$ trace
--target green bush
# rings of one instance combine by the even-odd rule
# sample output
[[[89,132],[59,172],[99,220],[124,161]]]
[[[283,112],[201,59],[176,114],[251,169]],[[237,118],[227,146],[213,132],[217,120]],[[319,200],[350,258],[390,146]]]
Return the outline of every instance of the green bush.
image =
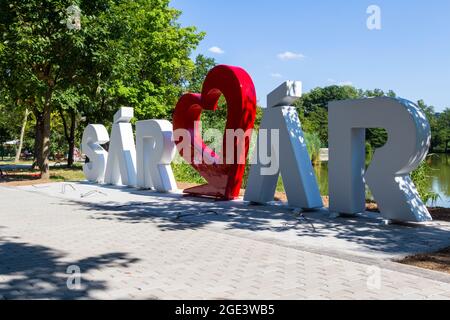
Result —
[[[427,160],[422,163],[411,175],[411,177],[416,187],[423,202],[427,204],[429,202],[435,203],[439,199],[439,195],[431,190],[431,186],[430,171],[432,170]],[[428,156],[432,157],[433,155]]]
[[[308,151],[312,162],[319,162],[320,160],[320,150],[322,146],[322,143],[318,133],[313,133],[305,132],[304,135],[306,142]]]

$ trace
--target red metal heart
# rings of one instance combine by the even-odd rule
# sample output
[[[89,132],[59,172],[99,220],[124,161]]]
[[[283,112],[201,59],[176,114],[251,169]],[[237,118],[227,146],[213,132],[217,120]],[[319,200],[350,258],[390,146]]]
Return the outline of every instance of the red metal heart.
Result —
[[[173,124],[175,132],[180,129],[187,130],[190,134],[190,154],[184,154],[182,146],[182,140],[176,141],[178,150],[185,160],[193,166],[208,183],[205,185],[184,190],[185,193],[198,196],[206,196],[229,200],[238,198],[245,170],[245,162],[247,158],[250,142],[248,138],[238,151],[239,143],[234,137],[231,141],[224,133],[223,142],[222,158],[206,145],[195,126],[200,121],[203,110],[216,111],[219,99],[223,93],[227,103],[228,111],[226,130],[241,130],[249,134],[253,128],[256,116],[256,92],[252,79],[246,71],[238,67],[219,65],[209,72],[204,82],[201,95],[191,93],[183,95],[177,104],[173,118]],[[219,159],[227,159],[228,144],[233,144],[234,161],[221,163]],[[194,163],[194,156],[200,152],[207,156],[198,163]]]

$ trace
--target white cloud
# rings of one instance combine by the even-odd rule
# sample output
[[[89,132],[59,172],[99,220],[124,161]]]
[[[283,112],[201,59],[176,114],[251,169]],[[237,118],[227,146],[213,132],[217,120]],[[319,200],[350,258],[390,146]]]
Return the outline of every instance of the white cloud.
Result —
[[[277,55],[279,59],[284,61],[293,60],[300,60],[305,58],[305,56],[303,54],[299,53],[295,53],[290,51],[286,51],[286,52],[281,53]]]
[[[273,73],[272,72],[271,77],[276,78],[282,78],[283,76],[279,73]]]
[[[326,80],[328,81],[327,82],[331,84],[334,84],[340,86],[352,86],[353,84],[353,82],[351,81],[346,81],[338,82],[337,80],[330,78]]]
[[[208,51],[215,54],[219,54],[220,55],[225,53],[225,51],[219,47],[215,46],[214,46],[210,48],[209,47]]]

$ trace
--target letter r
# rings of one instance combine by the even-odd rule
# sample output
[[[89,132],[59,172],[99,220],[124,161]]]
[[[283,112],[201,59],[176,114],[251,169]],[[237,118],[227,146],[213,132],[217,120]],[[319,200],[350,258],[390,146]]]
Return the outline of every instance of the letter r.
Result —
[[[330,211],[334,212],[352,214],[365,212],[365,183],[367,183],[375,199],[384,218],[397,221],[407,221],[420,222],[432,220],[428,210],[420,198],[415,186],[410,177],[410,173],[417,168],[426,157],[429,149],[431,138],[430,126],[424,113],[413,103],[406,100],[382,97],[378,98],[329,102],[329,146],[330,150],[329,169],[329,181]],[[388,133],[388,141],[385,146],[376,150],[371,164],[366,172],[365,165],[365,132],[366,128],[385,128]]]
[[[136,122],[137,168],[137,187],[144,189],[155,189],[160,192],[167,192],[177,190],[177,185],[172,171],[171,164],[176,152],[176,147],[173,141],[173,128],[171,122],[164,120],[147,120]]]

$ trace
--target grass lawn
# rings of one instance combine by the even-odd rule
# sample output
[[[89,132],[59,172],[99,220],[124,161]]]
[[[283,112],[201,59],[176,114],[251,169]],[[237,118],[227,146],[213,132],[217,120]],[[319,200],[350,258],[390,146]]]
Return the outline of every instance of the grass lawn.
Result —
[[[0,177],[0,184],[15,185],[22,185],[43,183],[52,182],[80,181],[84,180],[84,176],[81,164],[75,164],[72,169],[62,165],[51,165],[50,172],[50,180],[41,180],[38,170],[32,170],[28,168],[23,168],[20,166],[29,166],[33,163],[30,161],[22,161],[16,165],[19,167],[12,169],[8,168],[3,170],[4,175]],[[0,166],[14,166],[14,163],[10,161],[0,161]]]

